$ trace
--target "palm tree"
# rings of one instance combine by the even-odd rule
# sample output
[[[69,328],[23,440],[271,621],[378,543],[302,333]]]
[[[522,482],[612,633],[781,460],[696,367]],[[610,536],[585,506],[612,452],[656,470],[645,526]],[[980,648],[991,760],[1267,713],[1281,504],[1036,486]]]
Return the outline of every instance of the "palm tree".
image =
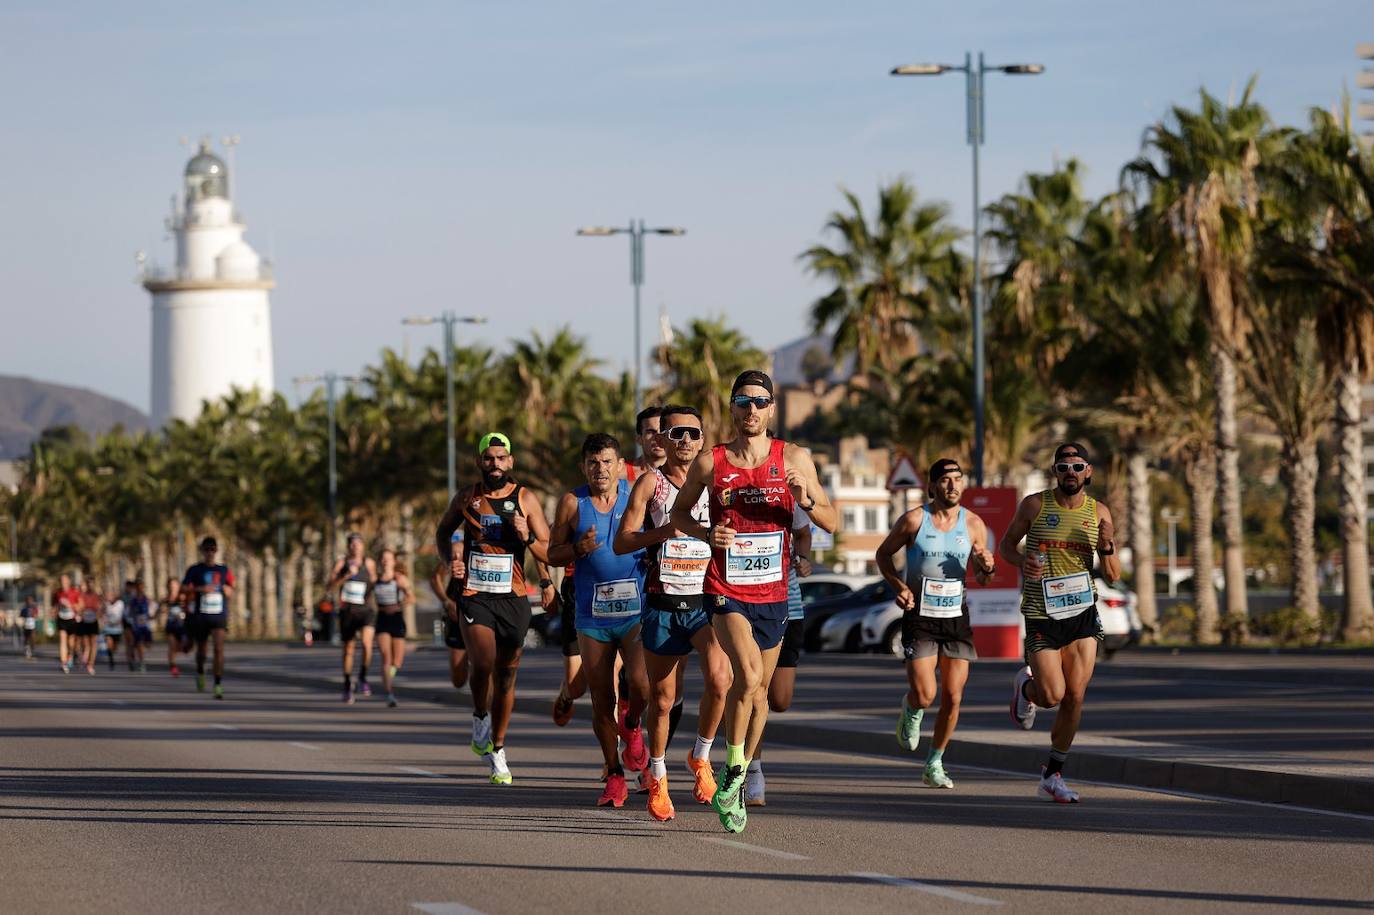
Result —
[[[1255,229],[1260,201],[1258,168],[1279,154],[1285,138],[1271,129],[1267,111],[1252,99],[1255,81],[1252,77],[1236,105],[1226,104],[1202,90],[1198,112],[1174,106],[1171,123],[1159,122],[1147,130],[1143,154],[1124,168],[1122,179],[1137,186],[1147,201],[1159,239],[1168,243],[1181,268],[1193,275],[1205,308],[1212,337],[1212,375],[1216,390],[1216,454],[1219,467],[1218,492],[1221,509],[1227,618],[1239,630],[1248,616],[1244,564],[1238,455],[1236,359],[1248,332],[1249,273],[1255,250]]]
[[[811,306],[811,318],[815,333],[833,333],[832,351],[836,360],[854,353],[858,373],[867,374],[876,368],[890,374],[921,349],[923,339],[938,334],[959,301],[960,281],[964,272],[963,259],[953,248],[963,233],[950,224],[948,208],[944,203],[919,203],[916,188],[901,179],[879,189],[877,209],[871,227],[861,202],[855,193],[841,189],[849,209],[832,213],[824,229],[839,237],[839,246],[814,245],[799,256],[810,274],[835,284],[833,289]]]
[[[726,407],[731,385],[741,371],[769,367],[766,354],[754,346],[739,330],[728,325],[723,318],[706,319],[698,318],[691,321],[685,331],[675,329],[672,342],[655,347],[652,358],[659,367],[660,383],[649,392],[650,399],[662,403],[677,403],[695,406],[701,411],[707,436],[714,441],[724,441],[734,434]]]

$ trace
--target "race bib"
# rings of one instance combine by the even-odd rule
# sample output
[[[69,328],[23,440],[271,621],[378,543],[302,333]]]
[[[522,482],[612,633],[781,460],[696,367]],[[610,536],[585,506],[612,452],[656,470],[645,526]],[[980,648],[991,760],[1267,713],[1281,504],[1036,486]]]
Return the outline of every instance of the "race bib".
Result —
[[[954,618],[962,616],[964,582],[960,580],[947,580],[923,577],[919,608],[919,615],[924,617],[939,618]]]
[[[24,629],[29,630],[35,630],[37,627],[37,619],[33,617],[28,617],[24,619]]]
[[[783,578],[783,547],[784,531],[738,534],[726,553],[726,581],[731,584],[748,585],[760,585],[780,582]]]
[[[222,592],[208,592],[201,595],[200,606],[200,613],[210,615],[217,615],[222,613],[224,608],[224,596]]]
[[[344,603],[356,605],[361,605],[365,603],[368,583],[364,581],[349,580],[343,583],[341,596]]]
[[[64,607],[59,609],[58,614],[59,619],[66,620],[71,620],[75,619],[75,614],[73,610]]]
[[[97,622],[98,616],[97,612],[93,610],[83,610],[82,615],[82,623],[93,623]]]
[[[592,615],[597,618],[617,618],[634,617],[640,615],[640,594],[638,582],[633,579],[597,583],[593,588]]]
[[[659,579],[666,594],[695,595],[702,593],[704,579],[711,554],[709,545],[695,538],[682,537],[669,539],[661,545],[659,553]]]
[[[385,606],[396,605],[399,601],[399,591],[397,583],[395,580],[388,582],[378,582],[374,587],[374,595],[378,603]]]
[[[1075,617],[1095,604],[1091,578],[1086,571],[1072,574],[1043,579],[1041,584],[1046,612],[1051,618],[1057,620]]]
[[[506,553],[494,553],[473,552],[468,555],[467,587],[474,591],[493,594],[510,594],[513,589],[513,555]]]

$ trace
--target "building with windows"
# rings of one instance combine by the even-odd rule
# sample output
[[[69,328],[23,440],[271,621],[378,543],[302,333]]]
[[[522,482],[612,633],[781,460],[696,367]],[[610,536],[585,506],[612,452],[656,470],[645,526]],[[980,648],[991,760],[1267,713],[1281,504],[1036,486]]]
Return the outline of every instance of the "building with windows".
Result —
[[[871,448],[863,435],[840,440],[837,461],[821,463],[818,467],[821,482],[840,514],[840,530],[836,537],[834,564],[845,574],[876,573],[875,551],[887,534],[901,509],[901,497],[896,498],[885,488],[892,456],[887,448]],[[908,493],[909,505],[918,505],[922,494],[918,489]]]

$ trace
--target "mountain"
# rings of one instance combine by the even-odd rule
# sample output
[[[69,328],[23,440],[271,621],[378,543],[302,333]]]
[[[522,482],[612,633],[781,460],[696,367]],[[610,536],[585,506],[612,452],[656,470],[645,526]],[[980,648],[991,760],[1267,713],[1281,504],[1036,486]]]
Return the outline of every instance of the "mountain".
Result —
[[[44,382],[22,377],[0,375],[0,460],[12,460],[26,456],[30,445],[45,428],[74,424],[92,435],[103,433],[120,424],[130,431],[148,429],[149,417],[130,405],[89,390]]]

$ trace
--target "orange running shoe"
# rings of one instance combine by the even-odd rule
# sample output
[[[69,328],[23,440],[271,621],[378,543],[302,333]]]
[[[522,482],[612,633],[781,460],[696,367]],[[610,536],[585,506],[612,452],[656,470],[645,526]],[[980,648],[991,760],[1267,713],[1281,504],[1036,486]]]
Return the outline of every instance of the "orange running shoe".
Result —
[[[700,804],[710,804],[717,789],[717,785],[709,759],[705,760],[698,760],[689,753],[687,763],[689,772],[693,774],[695,781],[693,796]]]
[[[666,821],[674,818],[675,812],[668,790],[668,781],[666,776],[660,779],[654,778],[651,774],[648,779],[649,788],[648,805],[648,810],[655,819],[661,821]]]
[[[617,773],[608,776],[604,790],[597,802],[597,806],[605,806],[610,805],[617,808],[623,807],[628,797],[628,789],[624,775]]]
[[[552,712],[552,720],[556,725],[561,727],[567,725],[574,715],[574,702],[561,690],[553,705]]]

